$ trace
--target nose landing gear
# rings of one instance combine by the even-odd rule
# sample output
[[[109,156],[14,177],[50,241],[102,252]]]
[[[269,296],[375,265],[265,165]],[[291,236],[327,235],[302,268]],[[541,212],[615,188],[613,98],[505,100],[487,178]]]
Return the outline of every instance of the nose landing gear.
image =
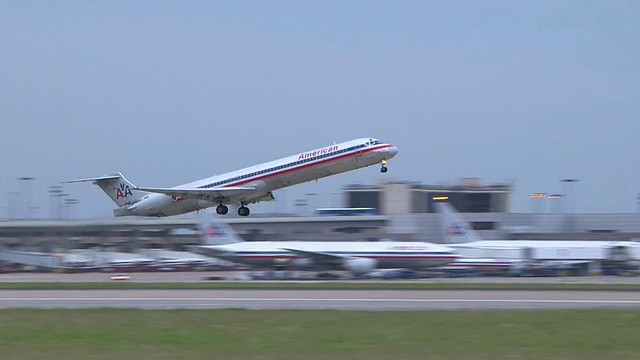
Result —
[[[388,171],[388,167],[387,169],[386,165],[388,161],[386,160],[382,160],[381,163],[381,167],[380,171],[381,173],[385,173]]]

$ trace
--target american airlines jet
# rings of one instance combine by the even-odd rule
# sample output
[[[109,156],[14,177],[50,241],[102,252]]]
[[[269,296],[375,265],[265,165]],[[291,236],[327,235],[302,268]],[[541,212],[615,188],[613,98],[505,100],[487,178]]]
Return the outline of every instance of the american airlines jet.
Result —
[[[373,138],[361,138],[301,153],[277,160],[196,181],[170,188],[137,187],[130,182],[118,171],[99,177],[66,181],[63,183],[91,182],[99,186],[118,206],[114,211],[114,216],[168,216],[186,213],[215,206],[217,214],[223,215],[228,213],[228,204],[239,204],[238,215],[247,217],[250,213],[248,204],[275,199],[272,192],[278,189],[377,164],[381,164],[381,172],[387,172],[386,164],[398,151],[396,147]]]
[[[616,259],[621,261],[634,260],[640,258],[640,243],[632,241],[607,241],[585,240],[483,240],[473,229],[468,222],[464,221],[454,207],[448,203],[438,203],[438,210],[443,216],[443,242],[463,254],[477,250],[489,252],[494,251],[501,251],[505,253],[520,253],[516,262],[505,259],[492,259],[496,262],[502,263],[517,262],[537,260],[549,262],[562,262],[562,264],[573,264],[577,262],[600,261]],[[478,259],[467,258],[459,260],[461,263],[474,261],[478,264],[483,262],[492,263],[487,259]]]
[[[446,265],[460,257],[452,248],[431,243],[419,242],[395,242],[391,241],[371,242],[283,241],[258,241],[244,242],[228,224],[212,220],[203,228],[203,245],[191,246],[188,250],[208,256],[260,268],[288,268],[323,271],[334,270],[346,270],[356,275],[363,275],[377,269],[403,268],[421,270]]]

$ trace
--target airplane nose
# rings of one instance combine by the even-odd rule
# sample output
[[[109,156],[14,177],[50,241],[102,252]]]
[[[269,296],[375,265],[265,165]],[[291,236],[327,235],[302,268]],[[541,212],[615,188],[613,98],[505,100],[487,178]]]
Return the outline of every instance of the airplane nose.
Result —
[[[391,156],[392,157],[393,157],[397,154],[398,150],[396,146],[392,146],[388,148],[388,151]]]

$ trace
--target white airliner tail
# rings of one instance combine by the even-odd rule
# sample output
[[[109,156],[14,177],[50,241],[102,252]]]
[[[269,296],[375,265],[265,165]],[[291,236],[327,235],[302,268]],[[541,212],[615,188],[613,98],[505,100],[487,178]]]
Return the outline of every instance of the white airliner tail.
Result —
[[[443,241],[446,244],[465,243],[479,241],[483,240],[472,228],[469,223],[462,219],[460,215],[452,205],[448,203],[438,203],[437,206],[438,211],[442,214],[442,219]]]
[[[216,219],[212,215],[202,211],[200,218],[201,232],[201,241],[202,245],[225,245],[235,243],[244,242],[244,241],[231,226],[226,223]]]
[[[91,182],[99,186],[117,205],[119,207],[130,205],[137,202],[148,193],[134,189],[136,187],[130,182],[119,172],[113,172],[100,177],[80,179],[65,181],[62,183]]]

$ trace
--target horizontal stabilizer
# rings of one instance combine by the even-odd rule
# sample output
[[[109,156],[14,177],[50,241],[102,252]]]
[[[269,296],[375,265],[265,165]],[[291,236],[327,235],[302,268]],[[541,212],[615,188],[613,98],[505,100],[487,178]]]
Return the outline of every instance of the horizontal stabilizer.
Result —
[[[92,182],[107,181],[116,180],[120,178],[120,176],[102,176],[100,177],[78,179],[63,181],[60,183],[71,183],[88,182]]]

